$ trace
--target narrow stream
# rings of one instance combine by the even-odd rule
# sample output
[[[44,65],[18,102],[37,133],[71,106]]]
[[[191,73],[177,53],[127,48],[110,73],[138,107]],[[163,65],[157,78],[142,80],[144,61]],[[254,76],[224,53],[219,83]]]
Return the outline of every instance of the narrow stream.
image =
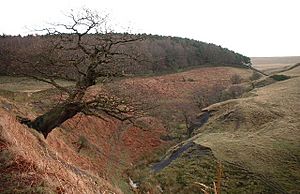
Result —
[[[161,161],[157,163],[152,166],[152,170],[155,172],[158,172],[169,165],[170,165],[171,162],[176,159],[180,156],[189,148],[195,144],[194,142],[189,142],[183,145],[171,154],[168,158]]]
[[[194,121],[192,121],[188,129],[187,129],[189,137],[190,137],[194,130],[197,129],[201,128],[208,120],[210,116],[211,111],[205,111],[204,113],[197,117],[196,118]]]
[[[174,151],[172,153],[170,156],[164,159],[157,163],[156,163],[152,166],[152,170],[155,172],[159,172],[160,171],[166,167],[171,164],[171,162],[175,160],[180,156],[187,150],[191,147],[195,145],[196,144],[192,141],[190,141],[184,144]],[[193,121],[188,129],[188,133],[191,134],[194,130],[199,128],[203,126],[208,120],[210,115],[210,111],[205,111],[205,112],[195,119],[195,121]]]

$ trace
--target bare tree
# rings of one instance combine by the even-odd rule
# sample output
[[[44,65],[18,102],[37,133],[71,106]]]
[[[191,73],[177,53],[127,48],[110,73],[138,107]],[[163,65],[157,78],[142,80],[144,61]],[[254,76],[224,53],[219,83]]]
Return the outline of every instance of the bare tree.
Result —
[[[202,88],[195,92],[195,93],[193,97],[194,98],[194,102],[200,110],[212,104],[223,101],[223,99],[224,101],[223,94],[226,88],[223,85],[217,84],[213,86],[208,90],[207,88]]]
[[[104,82],[113,78],[124,76],[124,72],[126,68],[125,64],[129,64],[138,61],[139,56],[124,47],[124,46],[143,39],[139,36],[125,33],[119,34],[115,33],[109,28],[107,16],[102,17],[95,12],[88,9],[84,9],[77,13],[72,12],[67,16],[71,23],[54,24],[49,28],[42,29],[48,33],[43,38],[47,43],[47,48],[40,49],[34,56],[30,56],[30,60],[22,60],[22,63],[32,65],[34,72],[28,76],[52,85],[67,96],[63,101],[45,113],[32,120],[24,122],[30,127],[35,129],[44,135],[45,139],[53,129],[80,112],[100,116],[102,112],[121,120],[125,120],[131,118],[132,108],[126,105],[123,100],[109,96],[104,93],[98,94],[95,96],[87,98],[85,95],[89,87],[95,85],[97,80]],[[76,83],[74,87],[65,87],[61,85],[55,80],[60,77],[75,80]],[[50,64],[52,68],[47,68]]]

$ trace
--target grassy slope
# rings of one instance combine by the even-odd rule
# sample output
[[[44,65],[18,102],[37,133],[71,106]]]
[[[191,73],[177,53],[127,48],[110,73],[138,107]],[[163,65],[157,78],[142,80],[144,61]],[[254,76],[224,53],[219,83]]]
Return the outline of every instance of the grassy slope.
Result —
[[[185,133],[185,123],[183,113],[185,113],[192,118],[200,111],[195,102],[195,98],[197,91],[205,89],[208,90],[212,89],[215,85],[222,85],[227,88],[231,83],[230,79],[233,75],[238,74],[246,81],[251,75],[251,70],[242,68],[224,67],[204,67],[202,68],[198,68],[187,71],[159,76],[127,79],[110,85],[109,88],[113,91],[121,96],[140,103],[149,107],[155,107],[147,111],[149,114],[161,120],[163,124],[170,128],[169,135],[180,136]]]
[[[199,193],[199,188],[193,182],[202,182],[210,186],[215,177],[216,165],[218,160],[223,161],[225,177],[223,181],[223,191],[230,193],[280,193],[299,189],[297,185],[299,180],[299,124],[299,110],[295,108],[299,105],[299,81],[300,69],[299,67],[283,73],[294,77],[291,79],[273,84],[254,90],[247,98],[232,100],[209,107],[216,110],[206,125],[198,131],[198,135],[193,138],[195,142],[212,148],[212,153],[202,154],[195,145],[168,167],[159,173],[155,174],[150,173],[150,177],[144,178],[141,188],[145,191],[150,189],[154,192],[159,192],[156,186],[153,190],[153,185],[161,185],[166,193]],[[143,153],[158,146],[159,133],[155,137],[149,130],[127,129],[125,134],[121,136],[117,135],[118,127],[107,126],[96,120],[85,118],[76,118],[65,125],[62,129],[56,130],[50,138],[48,143],[51,149],[70,163],[82,169],[95,170],[99,172],[99,168],[103,168],[103,158],[97,154],[97,149],[102,148],[118,153],[125,153],[128,148],[135,153]],[[200,88],[210,86],[217,83],[229,84],[230,77],[236,73],[241,74],[245,79],[252,74],[248,70],[242,69],[216,67],[218,68],[202,68],[175,74],[146,78],[134,78],[117,82],[113,87],[119,91],[121,95],[132,95],[135,100],[148,99],[143,102],[157,103],[161,105],[155,112],[160,119],[167,121],[177,121],[177,125],[183,122],[178,120],[180,113],[177,108],[192,103],[191,95]],[[32,116],[41,110],[34,104],[47,96],[56,95],[52,90],[37,92],[40,88],[47,90],[48,86],[30,80],[31,86],[24,87],[28,83],[23,81],[4,78],[1,83],[1,94],[15,102],[25,113],[27,109],[33,109],[33,112],[27,111]],[[77,146],[72,143],[82,140],[83,135],[87,140],[86,145],[76,157]],[[12,109],[10,102],[1,102],[1,107],[5,109]],[[19,154],[19,149],[26,151],[27,147],[23,145],[15,148]],[[27,139],[36,139],[29,133],[25,133]],[[43,184],[37,181],[37,189],[43,189]],[[145,143],[141,138],[141,131],[143,137],[149,141]],[[102,133],[99,134],[97,126],[101,126]],[[79,120],[86,124],[77,126]],[[111,162],[114,170],[118,164]],[[107,137],[112,137],[111,142],[107,143]],[[34,144],[35,149],[39,150],[39,144]],[[57,137],[63,137],[64,141],[62,143]],[[136,157],[130,154],[124,157]],[[104,158],[105,164],[110,162]],[[198,111],[190,109],[191,113]],[[164,115],[171,115],[171,119]],[[25,137],[21,135],[19,141]],[[84,163],[89,163],[88,168]],[[14,133],[20,133],[14,129]],[[24,129],[20,127],[22,133]]]
[[[57,129],[49,139],[45,140],[37,132],[22,125],[16,120],[16,115],[25,114],[33,114],[27,108],[23,107],[1,97],[0,98],[0,171],[1,175],[0,180],[0,193],[93,193],[109,191],[113,191],[117,193],[123,193],[118,189],[114,188],[108,181],[97,175],[97,172],[93,172],[87,169],[92,168],[92,162],[78,154],[72,147],[72,144],[66,144],[63,140],[61,130]]]
[[[254,67],[258,69],[267,73],[273,73],[279,71],[283,69],[286,69],[290,67],[295,64],[300,62],[300,56],[295,56],[293,57],[252,57],[251,60],[253,64]]]
[[[78,168],[93,174],[99,174],[115,184],[118,187],[123,187],[123,191],[127,193],[128,186],[118,180],[122,178],[121,170],[133,161],[158,148],[162,143],[160,136],[165,132],[162,125],[155,120],[149,120],[149,123],[143,122],[147,126],[142,129],[134,127],[123,126],[112,122],[105,123],[98,119],[87,117],[83,117],[79,115],[54,131],[46,141],[47,147],[60,157],[64,161]],[[208,68],[206,67],[168,75],[144,78],[137,78],[122,80],[113,84],[112,88],[121,85],[122,87],[118,88],[122,95],[127,94],[136,100],[143,99],[142,103],[146,102],[161,106],[152,111],[156,111],[158,117],[167,122],[169,118],[160,118],[161,115],[174,115],[176,120],[177,111],[173,111],[174,107],[182,107],[186,104],[192,103],[191,95],[200,88],[205,87],[209,88],[210,86],[220,82],[229,85],[231,76],[236,73],[241,75],[245,80],[252,73],[245,69],[225,67],[218,67]],[[8,111],[4,115],[10,115],[12,122],[15,123],[14,116],[20,115],[32,118],[46,110],[51,104],[55,103],[59,100],[60,96],[57,91],[48,86],[43,83],[26,78],[0,77],[0,96],[4,97],[0,104],[1,109]],[[17,141],[22,143],[22,139],[30,139],[36,143],[24,147],[25,143],[15,148],[17,155],[30,149],[44,154],[44,151],[32,135],[32,131],[27,132],[27,128],[20,127],[13,130],[17,134],[26,131],[26,138],[23,133]],[[41,156],[34,160],[39,164],[40,160],[45,159]],[[96,86],[92,89],[92,93],[96,91],[102,87]],[[78,144],[83,144],[83,148],[78,152]],[[28,154],[26,160],[32,160],[32,155]],[[126,164],[120,164],[114,160],[121,160]],[[171,101],[166,106],[162,106],[167,101]],[[10,129],[4,127],[3,133]],[[66,85],[70,85],[72,83],[61,82]],[[5,136],[4,141],[13,141],[6,138]],[[66,182],[69,179],[62,175]],[[6,117],[1,119],[6,123]],[[196,110],[191,109],[191,114]],[[176,121],[180,124],[183,121]],[[59,183],[54,181],[54,185]],[[88,189],[84,187],[79,189]],[[92,186],[91,189],[97,189]],[[134,82],[133,86],[130,82]],[[178,114],[182,116],[180,111]],[[147,129],[151,125],[151,129]]]
[[[29,118],[33,118],[42,113],[61,99],[59,92],[45,84],[31,79],[8,77],[0,77],[0,137],[1,143],[0,158],[1,162],[0,171],[4,178],[0,180],[1,185],[0,192],[28,192],[39,190],[44,193],[50,192],[59,188],[66,189],[68,186],[68,193],[72,191],[79,193],[98,193],[105,190],[109,191],[122,192],[114,187],[120,188],[126,193],[130,192],[129,187],[123,173],[124,168],[128,168],[133,161],[150,152],[158,147],[163,143],[159,137],[165,132],[163,127],[153,119],[147,118],[143,121],[139,120],[147,126],[143,129],[124,124],[111,118],[107,118],[107,122],[95,117],[78,115],[65,123],[60,127],[54,130],[46,141],[34,131],[18,123],[15,118],[18,115]],[[25,162],[29,161],[29,165],[36,166],[33,171],[23,171],[22,167],[15,166],[15,158],[22,158],[21,162]],[[25,179],[28,176],[34,180],[40,179],[28,186],[26,181],[32,181]],[[148,130],[148,121],[156,126]],[[24,183],[18,181],[20,176],[24,177]],[[44,165],[55,166],[50,168],[45,169]],[[57,168],[62,168],[61,173],[57,173]],[[85,174],[94,176],[94,180],[87,176]],[[81,181],[80,185],[76,186],[76,181]],[[12,155],[11,160],[5,155]],[[2,140],[5,145],[2,150]],[[27,174],[29,173],[34,175],[32,177]],[[69,83],[62,82],[68,86]],[[76,179],[74,184],[73,176]],[[97,184],[93,183],[97,179]],[[46,180],[42,178],[45,175]],[[15,186],[19,183],[19,187]],[[95,89],[96,92],[98,85]],[[109,181],[113,186],[108,183]]]
[[[251,171],[267,177],[269,181],[280,185],[286,191],[290,191],[300,189],[295,187],[300,179],[299,165],[300,155],[300,137],[299,133],[300,125],[299,121],[300,115],[299,109],[300,105],[299,101],[300,93],[299,88],[300,78],[293,78],[293,79],[273,84],[260,89],[255,92],[252,97],[230,102],[217,107],[217,111],[207,126],[203,129],[203,133],[197,138],[196,142],[211,147],[214,152],[216,157],[223,160],[241,164]]]
[[[288,80],[277,82],[261,88],[256,89],[249,94],[244,98],[226,101],[222,103],[215,104],[207,108],[214,111],[207,124],[206,124],[196,132],[199,133],[191,139],[198,144],[212,148],[212,153],[204,155],[196,152],[191,149],[175,161],[168,167],[158,173],[153,175],[146,181],[161,185],[166,193],[185,193],[187,190],[190,193],[199,193],[199,188],[195,186],[194,182],[200,182],[211,185],[215,177],[216,167],[217,161],[222,161],[224,170],[222,189],[223,193],[297,193],[300,189],[300,161],[300,120],[300,104],[299,100],[300,96],[300,73],[300,66],[287,72],[283,73],[294,77]],[[142,186],[146,187],[144,183]]]

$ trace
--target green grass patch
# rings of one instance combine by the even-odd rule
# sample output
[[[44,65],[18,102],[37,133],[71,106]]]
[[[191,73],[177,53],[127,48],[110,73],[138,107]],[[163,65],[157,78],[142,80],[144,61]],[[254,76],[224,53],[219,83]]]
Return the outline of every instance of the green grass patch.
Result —
[[[195,182],[202,183],[208,186],[212,187],[213,183],[216,179],[218,161],[211,152],[204,154],[196,145],[187,150],[184,154],[175,160],[167,167],[157,173],[153,173],[149,168],[136,168],[131,173],[132,178],[141,184],[139,188],[141,192],[154,191],[160,186],[164,192],[168,194],[174,193],[183,194],[187,193],[191,194],[202,193],[201,188]],[[221,187],[222,193],[276,193],[276,189],[272,188],[272,184],[259,175],[251,172],[243,168],[237,164],[224,162],[222,164],[223,173]]]

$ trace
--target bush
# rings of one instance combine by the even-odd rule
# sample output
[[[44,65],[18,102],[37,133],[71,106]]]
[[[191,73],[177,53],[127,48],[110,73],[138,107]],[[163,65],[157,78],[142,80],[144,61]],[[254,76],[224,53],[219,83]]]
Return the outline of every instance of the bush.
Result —
[[[243,86],[239,85],[234,85],[230,86],[227,90],[224,86],[220,85],[214,85],[211,90],[204,89],[197,91],[194,96],[194,101],[200,110],[212,104],[224,101],[241,97],[242,95],[246,90]]]
[[[233,85],[235,86],[231,86],[228,90],[227,92],[228,96],[229,99],[236,98],[240,97],[244,92],[244,91],[243,87],[238,85]]]
[[[190,82],[194,82],[195,80],[191,78],[188,78],[187,81]]]
[[[261,74],[255,71],[254,70],[251,76],[250,79],[252,81],[254,81],[259,79],[263,76]]]
[[[240,75],[236,74],[232,75],[234,76],[231,76],[230,80],[232,84],[238,84],[242,83],[242,77]]]
[[[269,77],[271,77],[271,78],[277,81],[281,81],[285,80],[290,79],[290,76],[282,75],[273,75]]]
[[[78,144],[77,152],[79,153],[81,150],[81,149],[86,148],[88,147],[89,143],[87,139],[85,138],[87,137],[85,137],[81,135],[82,136],[79,136],[77,144]]]
[[[194,100],[197,105],[199,108],[200,109],[204,108],[212,104],[222,101],[223,92],[225,89],[225,87],[221,85],[214,85],[210,90],[204,89],[198,90],[194,96]]]
[[[219,101],[225,101],[231,99],[235,99],[241,97],[242,95],[245,91],[245,89],[240,85],[234,85],[232,86],[231,86],[227,89],[223,91],[222,95],[222,99]]]

